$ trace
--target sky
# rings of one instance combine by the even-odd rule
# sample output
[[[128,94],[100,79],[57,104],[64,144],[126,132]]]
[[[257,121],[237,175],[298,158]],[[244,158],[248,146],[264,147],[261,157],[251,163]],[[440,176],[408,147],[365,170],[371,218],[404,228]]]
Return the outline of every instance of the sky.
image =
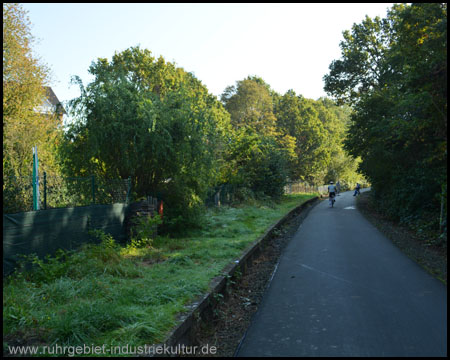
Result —
[[[194,74],[208,89],[210,93],[220,97],[225,88],[250,75],[258,75],[276,91],[281,94],[291,89],[309,99],[316,99],[327,95],[323,89],[323,76],[328,73],[330,63],[341,57],[339,44],[343,39],[342,32],[350,29],[354,23],[361,23],[365,16],[384,18],[391,3],[342,4],[306,3],[249,3],[191,3],[110,3],[61,3],[26,3],[21,6],[28,11],[32,34],[36,39],[33,48],[34,54],[52,70],[52,80],[50,85],[62,103],[81,95],[77,85],[70,85],[71,76],[80,76],[85,86],[94,78],[87,72],[90,64],[100,58],[111,60],[113,54],[138,45],[151,51],[156,58],[160,56]]]

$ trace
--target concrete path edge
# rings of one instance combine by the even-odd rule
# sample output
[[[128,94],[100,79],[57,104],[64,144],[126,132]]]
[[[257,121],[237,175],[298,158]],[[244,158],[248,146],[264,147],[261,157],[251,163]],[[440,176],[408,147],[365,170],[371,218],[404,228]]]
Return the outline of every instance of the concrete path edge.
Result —
[[[238,269],[239,269],[243,275],[252,264],[252,259],[260,253],[265,245],[271,238],[273,231],[285,223],[295,215],[298,215],[306,207],[316,205],[320,199],[317,195],[291,210],[279,220],[268,228],[266,231],[244,250],[239,259],[231,263],[224,268],[221,275],[213,279],[210,284],[210,291],[186,307],[188,313],[181,317],[181,322],[171,331],[162,344],[153,344],[154,347],[175,347],[180,344],[188,346],[192,344],[195,331],[201,323],[212,316],[214,308],[218,301],[218,294],[223,294],[226,290],[228,280],[233,276]],[[164,356],[164,354],[159,354],[156,356]]]

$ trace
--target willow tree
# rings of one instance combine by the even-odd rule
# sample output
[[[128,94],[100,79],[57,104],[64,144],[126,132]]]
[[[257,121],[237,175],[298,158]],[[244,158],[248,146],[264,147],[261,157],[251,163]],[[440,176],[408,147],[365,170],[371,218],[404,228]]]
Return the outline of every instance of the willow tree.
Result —
[[[193,225],[198,219],[206,193],[216,178],[224,133],[229,122],[229,116],[222,106],[198,79],[161,57],[155,59],[149,50],[133,47],[113,56],[111,61],[101,58],[91,64],[89,71],[95,79],[85,87],[79,78],[74,79],[80,86],[81,96],[72,101],[70,110],[76,120],[70,127],[63,150],[66,170],[73,175],[93,173],[102,178],[132,178],[135,196],[156,195],[166,201],[165,223],[180,226]]]

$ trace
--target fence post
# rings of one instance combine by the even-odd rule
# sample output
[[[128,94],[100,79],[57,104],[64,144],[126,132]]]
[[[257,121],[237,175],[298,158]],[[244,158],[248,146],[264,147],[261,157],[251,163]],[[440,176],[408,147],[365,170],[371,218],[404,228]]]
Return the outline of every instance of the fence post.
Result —
[[[40,209],[39,192],[39,184],[38,165],[38,161],[37,146],[35,146],[31,149],[33,149],[33,170],[32,175],[33,197],[33,210],[36,210],[35,211]]]
[[[43,178],[44,186],[44,210],[48,209],[47,208],[47,175],[45,171],[44,172]]]
[[[131,188],[131,176],[129,176],[128,179],[128,185],[126,197],[126,204],[129,204],[130,199],[129,199]]]
[[[91,176],[92,192],[92,204],[95,204],[95,175],[93,175]]]

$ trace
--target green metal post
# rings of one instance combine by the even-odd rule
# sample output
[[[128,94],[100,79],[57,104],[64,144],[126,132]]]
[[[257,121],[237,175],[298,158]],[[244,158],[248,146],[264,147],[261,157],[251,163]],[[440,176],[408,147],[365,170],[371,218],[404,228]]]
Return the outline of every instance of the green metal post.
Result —
[[[91,176],[92,190],[92,204],[95,204],[95,175],[93,175]]]
[[[33,171],[32,175],[33,195],[33,210],[37,211],[38,209],[39,211],[39,186],[38,165],[38,161],[37,146],[33,146]]]
[[[131,176],[129,176],[128,181],[128,186],[126,198],[126,204],[129,204],[130,200],[129,195],[130,197],[131,187]]]

